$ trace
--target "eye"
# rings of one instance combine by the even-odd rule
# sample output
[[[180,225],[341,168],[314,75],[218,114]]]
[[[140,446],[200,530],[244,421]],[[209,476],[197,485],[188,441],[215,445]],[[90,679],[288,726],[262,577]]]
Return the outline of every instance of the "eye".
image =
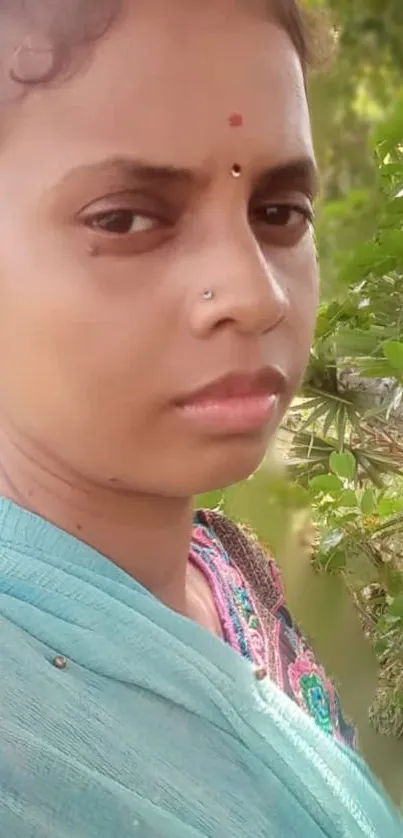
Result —
[[[256,206],[251,213],[251,222],[256,229],[258,237],[266,244],[276,246],[290,247],[296,245],[309,229],[313,223],[313,209],[307,204],[287,203],[268,203]]]
[[[112,210],[95,213],[85,218],[85,225],[91,229],[115,236],[123,236],[131,234],[148,232],[157,228],[159,224],[157,219],[149,215],[138,213],[129,209],[115,209]]]
[[[280,204],[276,205],[270,204],[257,209],[255,213],[256,220],[272,226],[289,227],[295,227],[301,225],[308,225],[313,223],[313,211],[309,208],[300,206],[293,204]]]

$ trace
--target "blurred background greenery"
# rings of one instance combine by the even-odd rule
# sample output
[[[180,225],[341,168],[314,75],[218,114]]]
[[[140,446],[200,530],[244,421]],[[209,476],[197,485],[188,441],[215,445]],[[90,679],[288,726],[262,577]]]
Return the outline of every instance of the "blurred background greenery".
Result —
[[[304,385],[262,469],[246,483],[201,499],[205,505],[221,507],[228,515],[251,526],[282,566],[289,606],[339,687],[346,713],[357,724],[361,749],[397,801],[403,803],[403,228],[403,1],[397,0],[311,0],[305,4],[321,16],[330,13],[336,50],[331,65],[311,76],[310,93],[316,149],[322,177],[322,193],[317,209],[316,237],[321,262],[322,298],[312,356]]]

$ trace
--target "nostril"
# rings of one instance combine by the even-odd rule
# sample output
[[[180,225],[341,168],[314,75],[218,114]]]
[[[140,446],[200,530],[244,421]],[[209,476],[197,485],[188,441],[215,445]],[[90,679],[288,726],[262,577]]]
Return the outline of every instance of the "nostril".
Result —
[[[216,322],[215,327],[215,331],[223,331],[227,329],[228,327],[233,326],[236,321],[236,317],[226,316],[227,317],[223,317]]]

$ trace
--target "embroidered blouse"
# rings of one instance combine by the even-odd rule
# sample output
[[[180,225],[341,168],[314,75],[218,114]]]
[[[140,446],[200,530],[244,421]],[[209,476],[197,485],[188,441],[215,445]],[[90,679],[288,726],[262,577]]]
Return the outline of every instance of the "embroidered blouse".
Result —
[[[272,559],[267,559],[274,595],[270,621],[261,618],[257,601],[241,570],[224,546],[207,517],[202,513],[198,513],[195,519],[190,559],[205,576],[212,590],[225,641],[237,652],[247,658],[255,666],[258,677],[267,675],[306,712],[310,714],[323,731],[351,747],[355,747],[355,730],[344,721],[338,696],[332,682],[318,663],[308,643],[294,623],[285,605],[281,576],[278,567]]]

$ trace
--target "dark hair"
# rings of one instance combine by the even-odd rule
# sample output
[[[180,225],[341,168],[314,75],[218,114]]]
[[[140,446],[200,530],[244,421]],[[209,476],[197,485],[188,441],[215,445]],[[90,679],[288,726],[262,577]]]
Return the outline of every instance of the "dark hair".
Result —
[[[305,77],[310,67],[316,66],[320,61],[320,45],[323,33],[321,24],[322,20],[318,14],[302,7],[299,0],[270,0],[271,12],[288,34],[295,48],[300,60]]]
[[[0,48],[3,55],[2,65],[9,85],[18,85],[20,90],[36,84],[47,84],[75,70],[77,61],[86,60],[92,44],[97,42],[109,29],[123,10],[124,0],[0,0]],[[315,27],[302,9],[298,0],[267,0],[269,12],[287,32],[297,51],[305,76],[312,61],[315,48]]]

